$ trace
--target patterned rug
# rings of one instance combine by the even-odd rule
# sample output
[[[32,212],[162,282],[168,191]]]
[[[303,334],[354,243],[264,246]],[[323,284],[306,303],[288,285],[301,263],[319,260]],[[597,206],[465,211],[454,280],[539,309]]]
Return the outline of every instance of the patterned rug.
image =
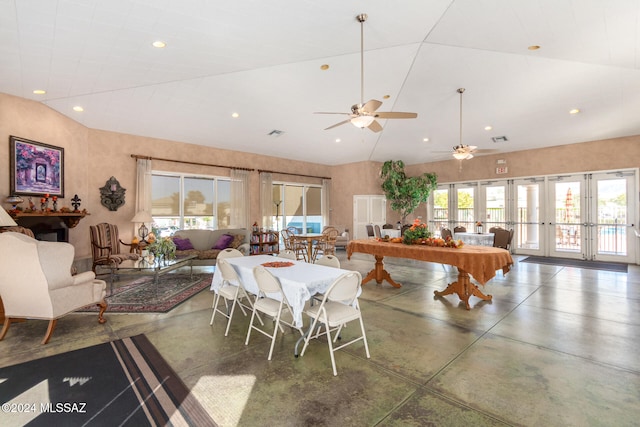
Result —
[[[199,292],[211,285],[212,274],[194,274],[191,280],[188,274],[169,273],[161,276],[156,289],[151,276],[138,279],[126,285],[118,286],[118,282],[114,282],[114,290],[112,295],[106,298],[108,305],[107,312],[126,313],[166,313]],[[98,312],[98,306],[92,305],[77,311]]]
[[[0,426],[137,426],[215,426],[214,422],[178,376],[144,334],[18,364],[0,369],[0,400],[3,404],[0,414]]]

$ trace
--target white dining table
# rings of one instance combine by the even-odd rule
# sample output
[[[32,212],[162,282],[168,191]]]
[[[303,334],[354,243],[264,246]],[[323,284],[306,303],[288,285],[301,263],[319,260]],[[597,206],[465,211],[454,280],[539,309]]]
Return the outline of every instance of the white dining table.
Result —
[[[302,315],[307,301],[311,299],[314,294],[326,292],[335,279],[350,270],[347,270],[299,261],[290,260],[269,255],[258,255],[230,258],[226,258],[229,264],[235,269],[245,289],[256,296],[259,290],[253,274],[253,268],[258,265],[277,261],[294,263],[289,267],[266,267],[271,273],[279,279],[284,293],[293,311],[294,324],[298,327],[303,327]],[[216,267],[210,289],[216,291],[222,286],[222,277],[220,271]],[[267,295],[267,296],[279,299],[276,295]]]
[[[381,229],[381,234],[383,237],[386,236],[393,238],[401,237],[401,230],[395,229]]]
[[[494,242],[494,233],[482,233],[460,232],[454,233],[453,238],[457,240],[462,240],[466,244],[471,245],[484,246],[488,246],[492,247]]]

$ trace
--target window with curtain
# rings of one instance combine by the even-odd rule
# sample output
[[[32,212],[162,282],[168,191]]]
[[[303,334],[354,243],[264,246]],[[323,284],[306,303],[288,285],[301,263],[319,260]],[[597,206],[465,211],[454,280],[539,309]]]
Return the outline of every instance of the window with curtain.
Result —
[[[290,183],[273,183],[273,202],[272,213],[275,225],[275,229],[281,230],[289,227],[295,227],[299,233],[308,232],[318,233],[322,231],[323,225],[323,211],[322,186],[318,186]]]
[[[166,174],[154,172],[152,176],[152,202],[151,213],[154,219],[154,224],[160,236],[167,236],[179,229],[214,229],[227,227],[230,223],[230,182],[228,178],[222,178],[207,176],[199,176],[176,174]]]

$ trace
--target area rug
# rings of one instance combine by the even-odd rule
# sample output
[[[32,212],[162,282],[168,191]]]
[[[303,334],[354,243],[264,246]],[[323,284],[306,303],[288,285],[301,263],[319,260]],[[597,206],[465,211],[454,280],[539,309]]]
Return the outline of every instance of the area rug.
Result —
[[[573,259],[536,256],[530,256],[519,261],[527,264],[528,263],[535,263],[540,264],[561,266],[600,270],[627,273],[628,269],[628,264],[597,261],[578,260]]]
[[[107,312],[132,313],[164,313],[169,311],[211,285],[212,274],[194,274],[191,280],[187,274],[170,273],[160,276],[157,291],[151,276],[138,279],[126,285],[118,286],[115,282],[113,294],[106,298],[108,305]],[[91,305],[77,311],[96,312],[98,309],[96,305]]]
[[[156,425],[215,426],[214,422],[173,370],[143,334],[132,337],[27,362],[0,369],[0,399],[2,406],[0,413],[0,425],[5,426],[147,426]]]

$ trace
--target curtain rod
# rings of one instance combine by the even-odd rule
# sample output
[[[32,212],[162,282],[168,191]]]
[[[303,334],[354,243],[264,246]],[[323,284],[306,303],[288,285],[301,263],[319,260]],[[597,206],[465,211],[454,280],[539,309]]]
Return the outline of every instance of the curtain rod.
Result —
[[[260,173],[264,172],[269,173],[274,173],[287,175],[313,178],[326,179],[331,179],[330,177],[326,177],[310,175],[301,174],[284,172],[278,171],[264,170],[258,169],[259,174]]]
[[[253,171],[256,169],[248,168],[223,165],[194,162],[170,159],[139,155],[131,154],[131,157],[137,159],[150,160],[154,160],[172,162],[186,164],[202,166],[218,167],[231,169],[235,169],[249,171]]]

